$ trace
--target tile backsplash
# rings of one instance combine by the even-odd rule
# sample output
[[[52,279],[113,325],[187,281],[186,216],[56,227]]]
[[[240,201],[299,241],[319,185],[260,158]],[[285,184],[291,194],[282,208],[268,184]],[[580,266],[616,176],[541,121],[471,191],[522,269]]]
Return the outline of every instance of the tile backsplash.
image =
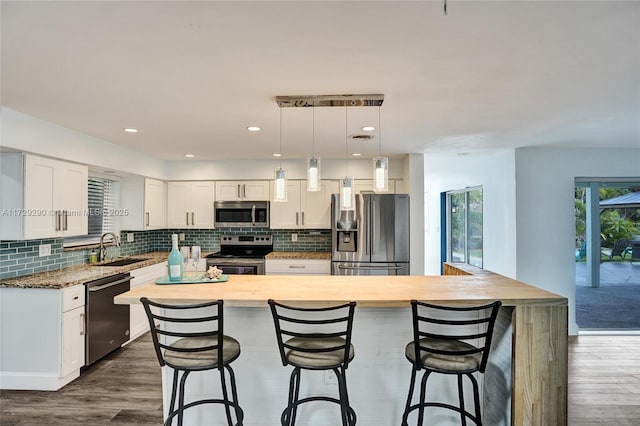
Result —
[[[272,230],[268,228],[251,229],[243,228],[224,228],[212,230],[172,229],[145,231],[121,231],[121,238],[122,244],[120,248],[108,247],[108,257],[121,255],[126,256],[139,254],[152,251],[169,251],[171,246],[171,233],[185,234],[185,240],[180,242],[180,246],[185,245],[201,245],[203,253],[220,250],[220,235],[225,234],[273,234],[275,251],[329,251],[331,247],[331,230]],[[13,277],[55,270],[71,266],[87,263],[90,250],[86,249],[67,251],[63,251],[63,238],[50,238],[49,239],[18,241],[0,241],[0,279]],[[39,257],[39,248],[40,244],[51,244],[51,255]],[[127,242],[127,236],[131,232],[134,236],[134,242]],[[292,234],[297,234],[297,242],[292,241]]]

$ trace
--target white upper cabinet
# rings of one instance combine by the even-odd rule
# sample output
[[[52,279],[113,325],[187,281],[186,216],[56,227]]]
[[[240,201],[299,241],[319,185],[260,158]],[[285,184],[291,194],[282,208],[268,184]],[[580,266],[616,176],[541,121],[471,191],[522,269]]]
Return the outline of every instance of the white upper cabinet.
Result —
[[[27,154],[10,153],[2,155],[2,233],[4,239],[32,239],[63,236],[85,235],[88,231],[88,168],[85,166]]]
[[[123,177],[120,183],[120,187],[121,207],[128,213],[124,216],[120,217],[120,230],[145,230],[166,228],[167,224],[167,186],[165,182],[158,180],[146,178],[140,176],[130,175]]]
[[[145,190],[144,194],[145,206],[145,229],[158,229],[166,227],[166,183],[162,181],[151,179],[145,179]]]
[[[287,180],[287,202],[270,202],[270,227],[273,229],[296,229],[301,227],[300,206],[301,200],[300,189],[301,185],[300,181]]]
[[[171,228],[198,228],[209,229],[213,228],[214,181],[195,181],[193,182],[168,182],[167,211],[167,226]]]
[[[216,181],[215,186],[215,195],[217,201],[237,201],[241,200],[254,201],[269,201],[270,197],[270,181]]]
[[[331,217],[331,194],[339,192],[338,181],[323,180],[321,183],[321,190],[316,192],[308,192],[306,188],[306,181],[290,181],[287,182],[287,202],[272,202],[270,212],[270,223],[272,229],[330,229],[331,225],[330,221]]]

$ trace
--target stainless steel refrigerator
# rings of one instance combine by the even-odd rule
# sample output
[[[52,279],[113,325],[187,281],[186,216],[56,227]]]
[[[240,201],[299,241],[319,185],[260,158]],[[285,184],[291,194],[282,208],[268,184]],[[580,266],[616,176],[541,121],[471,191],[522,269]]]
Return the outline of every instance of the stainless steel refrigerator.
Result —
[[[354,211],[340,211],[340,196],[335,194],[332,197],[332,275],[409,275],[409,196],[405,194],[362,194],[356,195]]]

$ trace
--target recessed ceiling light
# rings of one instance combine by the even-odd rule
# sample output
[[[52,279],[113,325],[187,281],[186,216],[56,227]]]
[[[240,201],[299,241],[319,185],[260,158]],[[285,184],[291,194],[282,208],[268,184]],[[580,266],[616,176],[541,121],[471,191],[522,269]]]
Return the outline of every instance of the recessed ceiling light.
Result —
[[[193,158],[196,156],[193,154],[185,154],[185,157],[188,158]]]
[[[375,130],[375,127],[373,126],[365,126],[361,127],[361,130],[366,131],[371,131]]]
[[[362,155],[361,153],[352,153],[351,155],[355,157],[358,157]]]
[[[138,131],[138,129],[134,128],[124,128],[123,130],[128,133],[137,133]]]
[[[280,157],[283,155],[280,153],[275,153],[274,152],[273,157]]]
[[[248,126],[247,129],[248,131],[253,132],[257,132],[261,130],[261,128],[257,126]]]

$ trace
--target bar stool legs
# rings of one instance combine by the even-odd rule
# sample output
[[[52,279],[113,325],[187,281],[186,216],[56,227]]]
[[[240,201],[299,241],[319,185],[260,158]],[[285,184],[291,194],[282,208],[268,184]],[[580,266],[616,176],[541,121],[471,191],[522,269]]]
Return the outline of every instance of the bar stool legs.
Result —
[[[179,370],[174,370],[171,399],[169,407],[169,415],[165,423],[166,426],[171,426],[176,416],[178,421],[178,426],[183,426],[184,411],[193,406],[210,403],[224,404],[226,417],[229,426],[242,426],[243,414],[238,404],[237,388],[235,379],[235,375],[231,366],[227,365],[220,371],[220,377],[223,395],[223,399],[209,399],[196,401],[185,405],[184,400],[186,379],[191,371],[185,370],[179,379]],[[231,399],[229,399],[229,393],[225,373],[225,368],[229,374],[231,393]],[[231,408],[233,408],[238,422],[234,424],[231,414]],[[175,407],[176,399],[178,404],[177,408]],[[175,393],[179,389],[178,394]]]
[[[352,426],[356,425],[356,416],[355,412],[351,407],[349,401],[346,382],[346,375],[344,369],[336,368],[332,369],[337,378],[339,395],[338,399],[324,396],[314,396],[300,399],[299,394],[301,378],[301,367],[295,367],[291,373],[288,399],[287,406],[282,413],[281,418],[281,422],[282,426],[294,426],[295,424],[298,406],[307,402],[314,401],[326,401],[336,403],[340,405],[341,417],[341,422],[342,426]]]

